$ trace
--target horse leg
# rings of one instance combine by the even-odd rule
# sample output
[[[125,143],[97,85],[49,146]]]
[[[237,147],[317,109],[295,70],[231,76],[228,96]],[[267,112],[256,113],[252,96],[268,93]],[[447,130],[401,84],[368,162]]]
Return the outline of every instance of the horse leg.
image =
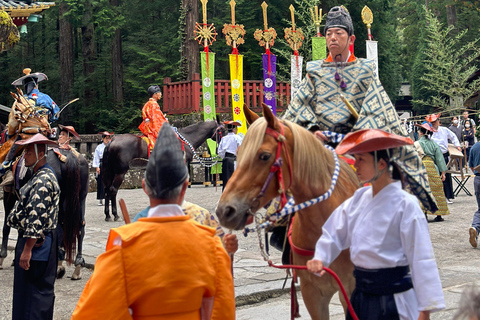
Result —
[[[118,217],[117,210],[116,197],[119,189],[124,179],[125,175],[125,173],[121,174],[115,175],[114,179],[110,188],[110,197],[112,208],[112,213],[114,217],[114,221],[120,220],[119,219],[119,215]]]
[[[81,268],[85,265],[85,261],[82,255],[83,245],[83,241],[85,233],[85,199],[84,199],[80,201],[80,205],[81,223],[79,231],[77,238],[77,253],[75,261],[75,269],[72,275],[71,280],[79,280],[82,278],[81,273]]]
[[[64,277],[66,270],[64,265],[65,261],[65,250],[63,242],[63,226],[59,223],[57,226],[57,243],[58,247],[57,256],[58,261],[56,278],[58,279],[62,279]]]
[[[7,257],[8,253],[7,249],[8,245],[8,238],[11,230],[10,226],[7,225],[7,222],[8,216],[16,201],[16,198],[13,193],[7,192],[4,188],[4,205],[5,217],[3,225],[2,234],[2,241],[0,253],[0,269],[3,269],[3,262],[6,257]]]
[[[318,277],[314,275],[306,275],[302,274],[300,283],[302,296],[305,304],[310,315],[313,320],[329,320],[329,304],[332,298],[336,291],[332,284],[326,279],[322,279],[320,286],[318,282],[319,279],[315,279],[311,277]],[[299,272],[300,275],[303,272]]]

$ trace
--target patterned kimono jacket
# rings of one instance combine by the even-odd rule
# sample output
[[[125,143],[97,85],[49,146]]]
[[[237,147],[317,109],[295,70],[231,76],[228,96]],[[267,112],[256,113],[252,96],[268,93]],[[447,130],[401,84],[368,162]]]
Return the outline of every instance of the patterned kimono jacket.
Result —
[[[163,123],[167,121],[164,115],[160,109],[159,104],[151,97],[148,102],[144,106],[142,110],[143,120],[139,127],[142,132],[149,140],[149,146],[152,150],[156,141],[158,133]]]
[[[324,60],[311,61],[307,65],[307,74],[282,118],[311,129],[316,126],[321,130],[345,134],[351,131],[370,128],[380,129],[400,135],[406,136],[405,129],[402,125],[394,107],[379,80],[374,73],[374,61],[357,58],[353,61],[344,63],[340,66],[336,67],[335,63]],[[434,212],[437,208],[434,197],[432,197],[425,169],[413,145],[397,148],[391,160],[402,163],[400,168],[411,189],[412,193],[416,195],[425,207]],[[345,97],[357,111],[360,116],[356,119],[342,100],[341,95]],[[339,80],[334,79],[336,71],[346,84],[346,89],[341,89]]]

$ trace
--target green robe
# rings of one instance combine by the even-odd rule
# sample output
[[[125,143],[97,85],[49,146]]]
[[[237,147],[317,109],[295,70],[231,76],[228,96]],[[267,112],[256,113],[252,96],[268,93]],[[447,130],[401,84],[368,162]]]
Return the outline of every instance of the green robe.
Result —
[[[446,166],[444,158],[439,146],[433,141],[425,136],[423,136],[419,139],[418,143],[419,142],[426,156],[428,156],[432,159],[435,164],[437,171],[439,174],[447,170],[447,166]]]
[[[354,61],[346,63],[341,67],[336,68],[335,63],[322,60],[312,61],[307,64],[307,74],[283,116],[283,118],[303,126],[309,129],[325,130],[345,134],[351,131],[369,128],[380,129],[400,135],[406,136],[406,131],[402,125],[395,109],[379,80],[374,73],[374,61],[358,58]],[[438,209],[434,198],[431,193],[425,168],[413,145],[396,149],[392,157],[400,166],[413,194],[417,196],[424,206],[433,212]],[[358,120],[353,116],[341,98],[342,93],[357,111],[359,115]],[[340,89],[340,81],[334,78],[337,71],[348,86],[344,89]]]

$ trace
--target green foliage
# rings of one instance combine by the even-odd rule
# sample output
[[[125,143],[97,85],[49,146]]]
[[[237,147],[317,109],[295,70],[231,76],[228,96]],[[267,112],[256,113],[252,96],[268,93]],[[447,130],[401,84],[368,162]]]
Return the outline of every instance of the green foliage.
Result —
[[[463,42],[464,38],[468,30],[459,31],[457,34],[452,34],[453,26],[445,27],[435,16],[430,10],[425,10],[425,16],[427,22],[425,36],[425,47],[420,51],[419,56],[423,58],[423,68],[425,71],[424,75],[420,77],[420,88],[432,93],[430,96],[415,96],[414,104],[426,106],[436,106],[443,110],[455,109],[463,107],[464,101],[480,90],[480,78],[472,81],[470,78],[478,69],[478,64],[477,60],[480,55],[479,38],[469,42]],[[417,66],[421,65],[417,61]]]

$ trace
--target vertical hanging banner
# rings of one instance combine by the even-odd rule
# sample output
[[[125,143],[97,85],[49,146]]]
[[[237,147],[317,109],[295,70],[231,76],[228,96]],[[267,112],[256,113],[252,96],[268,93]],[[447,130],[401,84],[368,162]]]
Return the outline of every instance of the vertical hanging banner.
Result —
[[[371,33],[371,25],[373,22],[373,14],[370,8],[365,5],[361,13],[362,18],[363,22],[367,27],[368,35],[368,39],[366,42],[367,59],[375,60],[375,73],[377,78],[379,77],[378,70],[378,44],[376,40],[375,42]]]
[[[291,58],[291,99],[293,99],[293,97],[298,90],[302,81],[302,76],[303,58],[302,56],[294,55],[292,55]]]
[[[313,21],[315,25],[317,32],[316,37],[312,37],[312,61],[325,59],[327,56],[326,38],[321,35],[320,30],[320,26],[322,18],[322,9],[318,10],[318,6],[314,6],[314,11],[311,7],[310,9]]]
[[[245,136],[247,129],[247,125],[245,116],[243,110],[244,101],[243,82],[243,55],[237,54],[229,54],[230,67],[231,89],[232,100],[233,118],[234,121],[241,120],[239,121],[243,124],[239,127],[237,127],[237,134],[241,133]]]
[[[214,24],[207,24],[207,4],[208,0],[200,0],[202,4],[203,24],[196,23],[195,30],[195,38],[204,48],[204,52],[201,52],[201,71],[203,103],[203,107],[204,121],[213,121],[216,119],[215,106],[214,77],[214,70],[215,54],[209,51],[209,47],[216,39],[217,34],[213,25]],[[216,142],[211,139],[207,139],[207,143],[209,147],[210,155],[215,156],[216,154]]]
[[[263,11],[264,29],[262,30],[257,29],[254,33],[254,36],[257,41],[259,41],[259,45],[265,47],[266,51],[263,55],[263,63],[264,85],[264,103],[269,106],[273,113],[276,115],[276,56],[271,53],[270,49],[273,45],[277,34],[274,28],[268,28],[267,11],[268,6],[264,0],[261,6]]]
[[[264,102],[272,111],[276,116],[276,55],[269,53],[265,53],[267,54],[263,54],[263,67],[264,89]]]
[[[375,61],[375,72],[377,79],[379,75],[378,70],[378,46],[377,48],[378,42],[376,41],[367,40],[366,43],[367,55],[367,59],[369,59]]]
[[[291,13],[292,28],[284,28],[285,38],[287,42],[292,49],[294,53],[291,57],[291,100],[294,96],[299,87],[302,80],[302,69],[303,57],[299,55],[298,51],[303,43],[304,38],[302,30],[299,28],[296,29],[295,23],[294,8],[291,4],[289,8]]]
[[[204,121],[215,121],[216,117],[215,106],[214,78],[215,54],[212,52],[201,52],[201,70],[203,105],[203,109]]]
[[[242,25],[235,24],[235,0],[230,0],[231,12],[231,24],[224,24],[224,27],[222,31],[225,34],[227,45],[232,46],[233,50],[229,57],[231,87],[232,105],[233,121],[240,121],[242,125],[237,128],[237,134],[242,135],[246,135],[247,127],[245,116],[243,110],[244,101],[243,82],[243,55],[240,55],[238,51],[238,45],[245,43],[243,38],[245,34],[244,26]]]

